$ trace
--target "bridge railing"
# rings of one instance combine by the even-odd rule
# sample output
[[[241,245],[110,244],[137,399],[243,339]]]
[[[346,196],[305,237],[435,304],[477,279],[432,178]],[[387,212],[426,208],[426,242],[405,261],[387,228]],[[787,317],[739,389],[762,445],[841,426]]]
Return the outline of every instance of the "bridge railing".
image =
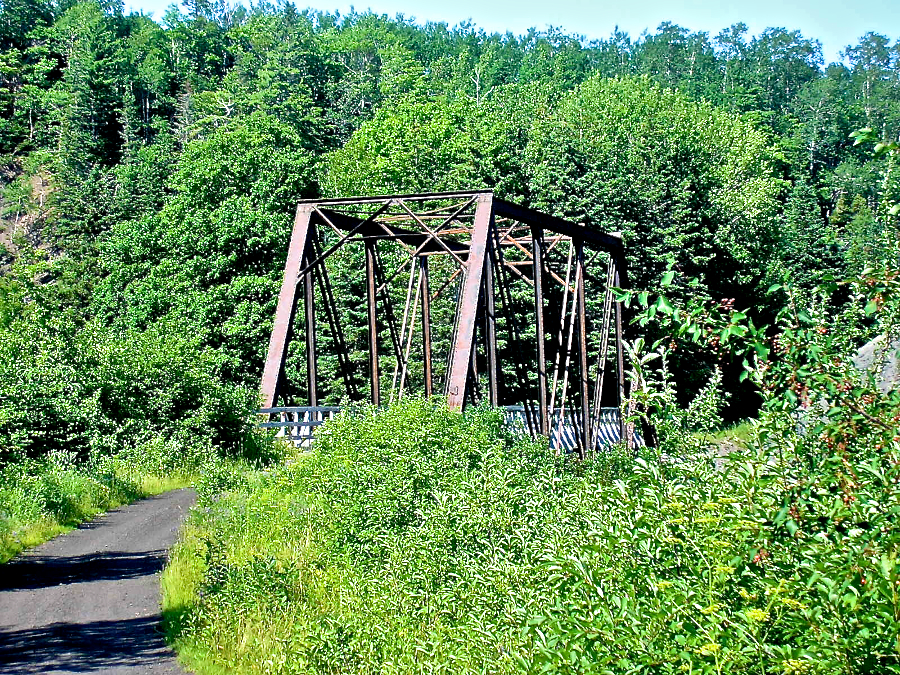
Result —
[[[551,448],[569,452],[578,451],[581,430],[580,416],[570,410],[557,410],[552,413],[549,422],[549,439]],[[596,439],[596,451],[605,447],[622,442],[621,425],[621,414],[618,408],[601,408],[594,435]],[[506,406],[504,416],[508,425],[522,430],[526,433],[530,433],[529,418],[525,406]],[[642,445],[643,441],[638,433],[634,433],[633,446]],[[537,418],[537,409],[533,408],[531,414],[532,426]]]
[[[298,446],[307,447],[312,441],[316,427],[320,426],[340,413],[342,407],[334,406],[293,406],[289,407],[276,407],[259,409],[258,414],[267,416],[267,421],[258,423],[260,427],[266,429],[278,429],[276,437],[289,441]]]
[[[338,415],[344,408],[337,406],[292,406],[265,408],[258,411],[259,415],[266,415],[267,420],[258,424],[262,429],[278,429],[276,436],[300,447],[308,447],[313,440],[315,429]],[[578,450],[580,434],[580,419],[570,410],[556,410],[550,419],[550,448],[571,452]],[[596,431],[596,450],[621,442],[620,411],[616,408],[602,408]],[[529,416],[524,405],[504,407],[504,418],[509,427],[529,433]],[[642,445],[642,439],[635,433],[634,445]],[[531,414],[532,424],[537,415],[534,409]]]

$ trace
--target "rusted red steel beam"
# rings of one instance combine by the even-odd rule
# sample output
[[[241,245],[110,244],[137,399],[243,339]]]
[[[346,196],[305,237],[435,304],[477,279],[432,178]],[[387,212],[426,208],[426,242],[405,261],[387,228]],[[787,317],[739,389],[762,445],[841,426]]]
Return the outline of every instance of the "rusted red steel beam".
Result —
[[[583,225],[574,223],[560,218],[501,200],[495,198],[494,205],[496,215],[508,217],[530,225],[539,226],[552,232],[584,240],[585,244],[592,248],[601,248],[612,253],[621,253],[623,246],[621,237],[614,234],[598,232]]]
[[[430,397],[433,393],[432,341],[431,337],[430,288],[428,262],[428,257],[419,256],[421,272],[422,316],[423,346],[423,358],[424,376],[425,396]]]
[[[536,343],[537,354],[539,425],[541,434],[549,436],[548,393],[547,387],[548,381],[545,348],[544,309],[543,288],[544,250],[544,237],[542,228],[538,226],[532,226],[532,241],[533,253],[532,258],[534,282],[534,293],[536,328]]]
[[[458,329],[450,363],[448,383],[448,403],[451,408],[461,409],[465,403],[466,388],[474,344],[474,335],[486,258],[487,247],[493,211],[493,193],[487,192],[478,196],[473,234],[469,249],[464,283],[460,299]]]
[[[298,205],[286,262],[284,276],[276,310],[276,314],[264,369],[261,388],[262,404],[263,408],[269,408],[274,406],[282,385],[284,364],[287,356],[287,348],[290,341],[297,300],[297,288],[300,268],[308,246],[309,225],[313,208],[308,205]]]

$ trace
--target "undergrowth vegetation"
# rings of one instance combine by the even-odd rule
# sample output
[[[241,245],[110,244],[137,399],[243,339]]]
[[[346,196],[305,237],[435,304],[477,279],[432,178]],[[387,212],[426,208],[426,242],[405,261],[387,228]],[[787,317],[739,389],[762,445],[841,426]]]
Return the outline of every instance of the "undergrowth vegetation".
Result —
[[[530,440],[513,439],[505,430],[501,413],[481,408],[460,416],[438,401],[415,400],[382,412],[364,411],[330,422],[317,438],[315,449],[291,465],[240,484],[220,498],[206,493],[164,579],[167,615],[176,640],[196,661],[240,672],[363,672],[384,668],[407,672],[427,661],[437,671],[517,670],[524,640],[519,626],[548,599],[543,560],[550,553],[565,555],[580,538],[577,523],[593,502],[589,487],[600,466],[573,467]],[[186,602],[183,585],[191,585]]]
[[[545,444],[517,436],[505,428],[501,411],[480,408],[453,413],[439,400],[407,400],[387,409],[349,412],[321,428],[314,447],[289,465],[266,473],[214,472],[163,580],[168,635],[198,672],[285,673],[822,673],[900,673],[900,390],[884,384],[884,357],[869,371],[853,366],[854,345],[874,334],[895,340],[900,322],[900,275],[887,265],[840,286],[828,283],[801,299],[788,289],[789,301],[773,326],[757,328],[744,312],[705,303],[677,308],[669,300],[634,294],[645,307],[664,308],[672,341],[647,347],[639,340],[632,345],[631,399],[624,408],[630,422],[650,421],[660,434],[658,447],[633,453],[614,446],[583,462],[552,453]],[[764,400],[760,418],[743,427],[729,457],[718,457],[714,420],[722,404],[716,374],[686,410],[678,407],[666,364],[675,340],[711,343],[739,358]],[[851,299],[837,308],[829,303],[838,289]]]
[[[39,544],[100,513],[144,497],[191,485],[202,484],[201,493],[218,492],[234,485],[234,478],[283,458],[283,448],[264,436],[254,436],[259,451],[255,456],[222,457],[216,449],[205,444],[155,436],[133,445],[124,445],[116,452],[92,452],[88,459],[79,459],[77,452],[53,451],[36,458],[27,457],[0,466],[0,563],[5,562],[23,550]]]
[[[897,469],[900,440],[877,425],[859,429],[859,450],[832,454],[830,420],[814,435],[798,433],[796,422],[772,409],[754,426],[747,451],[731,455],[724,472],[699,443],[674,461],[645,450],[636,458],[615,448],[583,464],[552,454],[544,445],[509,435],[498,412],[479,408],[459,415],[438,402],[417,400],[341,418],[325,426],[315,448],[292,465],[266,474],[217,479],[217,490],[207,490],[163,579],[168,631],[190,664],[202,672],[282,673],[521,672],[621,673],[630,672],[692,672],[819,673],[897,672],[900,616],[897,516],[900,511]],[[879,452],[862,452],[878,439]]]
[[[105,326],[95,321],[85,323],[49,310],[47,296],[55,292],[33,282],[43,269],[40,261],[20,261],[3,280],[3,299],[21,301],[16,314],[0,320],[0,563],[102,511],[147,495],[188,484],[207,467],[228,459],[250,465],[265,463],[281,456],[278,448],[252,428],[249,413],[256,398],[251,390],[219,379],[220,363],[210,351],[198,349],[194,338],[182,336],[172,325],[140,331]]]

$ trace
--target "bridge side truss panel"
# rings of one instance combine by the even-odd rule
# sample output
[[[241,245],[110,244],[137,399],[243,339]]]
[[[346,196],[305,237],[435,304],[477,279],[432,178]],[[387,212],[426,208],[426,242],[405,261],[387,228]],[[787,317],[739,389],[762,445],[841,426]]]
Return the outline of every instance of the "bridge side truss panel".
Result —
[[[401,397],[421,370],[418,392],[428,395],[441,390],[452,408],[486,399],[492,405],[513,406],[532,434],[556,437],[556,447],[562,446],[562,436],[568,434],[582,456],[600,441],[600,421],[612,400],[620,407],[625,395],[622,304],[614,302],[611,288],[628,284],[621,238],[498,199],[489,191],[463,192],[303,201],[298,205],[261,386],[263,408],[271,409],[287,396],[285,369],[301,296],[307,406],[319,404],[320,327],[325,327],[343,384],[342,403],[361,403],[360,371],[368,382],[368,401],[379,407],[384,396]],[[353,364],[346,323],[348,298],[337,298],[328,269],[331,259],[354,246],[363,265],[358,270],[366,291],[352,301],[365,302],[366,364]],[[405,297],[397,282],[409,274]],[[394,363],[393,376],[388,378],[384,363]],[[620,438],[627,438],[623,421]]]

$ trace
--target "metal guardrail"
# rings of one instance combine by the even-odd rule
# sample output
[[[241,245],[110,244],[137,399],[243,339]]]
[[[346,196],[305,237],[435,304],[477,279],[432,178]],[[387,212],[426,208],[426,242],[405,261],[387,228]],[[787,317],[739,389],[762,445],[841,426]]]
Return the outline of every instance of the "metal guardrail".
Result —
[[[313,438],[315,428],[334,418],[343,408],[335,406],[293,406],[291,407],[275,407],[259,409],[258,414],[268,416],[269,421],[259,423],[259,427],[265,429],[278,429],[277,437],[290,441],[299,446],[308,447]],[[273,422],[272,416],[278,416]]]
[[[268,415],[268,421],[258,423],[261,429],[278,429],[277,437],[291,442],[300,447],[308,447],[313,440],[315,429],[339,414],[344,408],[337,406],[290,406],[265,408],[258,410],[259,415]],[[577,451],[580,435],[580,426],[578,416],[573,412],[556,410],[550,421],[550,447],[568,452]],[[596,432],[596,449],[620,443],[621,439],[620,411],[616,408],[602,408]],[[508,426],[530,433],[529,422],[525,407],[520,405],[504,407],[504,417]],[[642,439],[635,433],[634,445],[642,445]],[[537,413],[532,412],[532,421]]]
[[[550,448],[571,452],[578,451],[581,435],[580,415],[570,410],[557,410],[550,416],[549,431]],[[596,423],[597,427],[594,431],[596,439],[596,450],[620,443],[622,439],[620,419],[621,415],[618,408],[601,408],[599,418]],[[525,406],[518,406],[506,406],[504,416],[508,425],[521,429],[528,433],[530,428]],[[635,446],[643,445],[643,440],[636,432],[632,441]],[[537,414],[536,408],[531,415],[532,420],[536,420]]]

